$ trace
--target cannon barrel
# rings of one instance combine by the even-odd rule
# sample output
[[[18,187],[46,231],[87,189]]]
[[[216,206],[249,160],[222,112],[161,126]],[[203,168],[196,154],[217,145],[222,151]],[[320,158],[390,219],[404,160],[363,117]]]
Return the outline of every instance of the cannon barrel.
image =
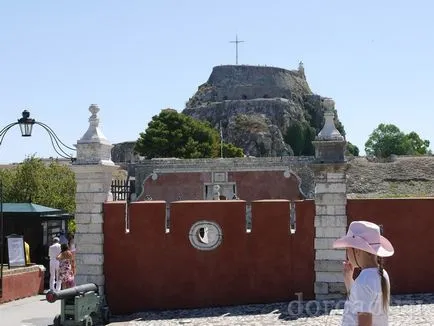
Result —
[[[46,297],[46,298],[48,302],[53,303],[58,300],[72,298],[78,295],[93,291],[93,292],[98,293],[98,287],[96,284],[92,283],[88,283],[63,290],[56,292],[51,290],[47,292]]]

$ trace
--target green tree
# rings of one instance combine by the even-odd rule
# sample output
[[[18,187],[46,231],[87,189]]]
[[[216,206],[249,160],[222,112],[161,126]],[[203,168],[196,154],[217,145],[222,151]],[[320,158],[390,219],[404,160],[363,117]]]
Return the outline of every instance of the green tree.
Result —
[[[201,121],[188,116],[171,109],[165,109],[160,112],[160,114],[153,117],[146,130],[140,134],[135,146],[135,151],[149,159],[159,157],[196,158],[203,158],[220,157],[220,140],[219,133],[216,129],[212,128],[208,122]],[[225,157],[242,156],[242,149],[237,149],[232,145],[225,144],[223,146]]]
[[[349,142],[347,142],[347,151],[349,155],[355,156],[359,156],[359,148],[355,145]]]
[[[365,144],[365,150],[368,155],[372,155],[383,158],[389,157],[391,154],[400,155],[422,155],[427,153],[430,142],[427,140],[422,140],[416,132],[412,132],[407,135],[396,126],[392,124],[384,124],[382,123],[372,132]]]
[[[3,194],[5,202],[31,202],[50,207],[61,209],[72,214],[75,210],[75,197],[76,185],[75,176],[73,172],[69,167],[59,163],[54,160],[47,165],[40,159],[31,156],[13,168],[0,170],[0,178],[3,184]],[[69,226],[70,230],[74,231],[76,223],[72,222]]]
[[[237,147],[231,143],[223,143],[223,157],[242,157],[244,156],[243,149]]]
[[[430,141],[428,140],[422,140],[419,135],[415,132],[413,131],[406,135],[407,141],[409,142],[412,149],[412,155],[424,155],[429,153],[430,151],[429,152]]]
[[[315,151],[312,142],[315,138],[316,134],[315,129],[306,121],[296,121],[288,128],[284,138],[285,142],[290,145],[293,151],[295,156],[306,155],[314,155]]]

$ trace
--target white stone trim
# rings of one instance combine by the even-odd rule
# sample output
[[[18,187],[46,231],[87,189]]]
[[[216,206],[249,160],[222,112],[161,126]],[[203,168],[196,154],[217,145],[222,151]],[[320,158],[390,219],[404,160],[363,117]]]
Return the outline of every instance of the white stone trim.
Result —
[[[345,250],[325,249],[316,249],[315,252],[315,259],[321,261],[325,260],[329,261],[330,260],[344,261],[346,258],[346,254]]]

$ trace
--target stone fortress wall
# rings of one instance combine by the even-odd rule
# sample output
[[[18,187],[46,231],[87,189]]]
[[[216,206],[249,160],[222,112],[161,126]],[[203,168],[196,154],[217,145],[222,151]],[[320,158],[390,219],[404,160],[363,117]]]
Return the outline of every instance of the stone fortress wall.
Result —
[[[136,197],[143,193],[143,185],[146,179],[150,177],[153,173],[160,174],[178,174],[211,172],[249,172],[249,178],[256,178],[260,172],[269,171],[282,171],[282,178],[285,171],[290,171],[301,179],[300,187],[303,194],[309,198],[313,198],[313,171],[309,168],[309,164],[315,159],[312,157],[266,157],[262,158],[235,158],[213,159],[162,159],[144,160],[139,163],[129,165],[130,174],[135,177],[136,191]],[[258,188],[268,187],[270,185],[257,184]],[[186,199],[198,199],[196,198],[183,198]],[[171,190],[176,191],[176,189]]]
[[[282,68],[261,66],[239,65],[224,65],[214,67],[212,72],[207,82],[198,87],[198,92],[200,96],[193,97],[186,107],[196,106],[200,101],[207,102],[215,102],[227,100],[233,100],[267,98],[291,98],[292,93],[291,89],[296,89],[298,85],[302,85],[303,89],[310,89],[304,77],[304,73],[299,70],[287,70]]]
[[[366,157],[353,157],[348,160],[347,178],[348,198],[425,197],[434,197],[434,156],[415,157],[405,156],[395,158],[393,162],[378,163],[369,161]],[[136,197],[143,191],[143,182],[155,171],[162,173],[172,173],[176,172],[183,173],[189,172],[236,171],[265,171],[275,169],[283,171],[289,169],[299,177],[301,181],[300,187],[304,195],[308,198],[313,198],[314,190],[314,174],[311,165],[315,157],[275,157],[224,159],[208,159],[186,160],[178,159],[144,160],[128,165],[129,173],[136,179]],[[257,185],[263,187],[269,187],[273,185]]]

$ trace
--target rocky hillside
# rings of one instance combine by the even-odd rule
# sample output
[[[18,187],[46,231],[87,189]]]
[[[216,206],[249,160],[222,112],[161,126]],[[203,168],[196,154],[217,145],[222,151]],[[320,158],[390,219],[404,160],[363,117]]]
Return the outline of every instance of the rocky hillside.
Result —
[[[363,157],[356,158],[351,161],[347,173],[347,180],[348,194],[349,198],[377,198],[410,197],[434,197],[434,156],[414,157],[401,156],[396,158],[393,162],[382,163],[372,162]]]
[[[198,91],[188,101],[182,113],[198,119],[208,121],[216,128],[222,127],[224,140],[244,149],[246,155],[259,157],[272,156],[293,155],[292,147],[284,141],[289,128],[295,124],[304,122],[314,128],[315,135],[321,130],[324,120],[324,110],[322,103],[323,97],[313,94],[307,82],[302,64],[297,71],[273,67],[238,65],[225,65],[214,67],[208,81],[198,87]],[[336,123],[339,130],[344,133],[343,126],[336,117]]]

